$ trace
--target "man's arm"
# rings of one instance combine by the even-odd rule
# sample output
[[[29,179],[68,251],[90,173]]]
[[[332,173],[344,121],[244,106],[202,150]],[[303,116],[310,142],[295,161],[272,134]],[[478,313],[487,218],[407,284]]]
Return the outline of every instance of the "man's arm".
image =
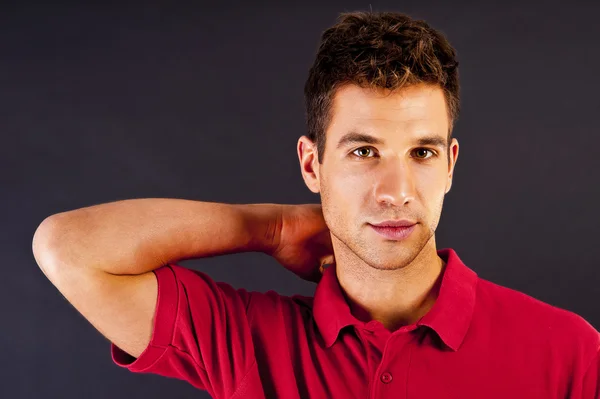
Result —
[[[270,251],[277,243],[281,217],[279,204],[257,204],[235,205],[176,199],[133,199],[92,206],[54,215],[43,221],[34,234],[32,246],[35,259],[43,272],[73,306],[108,339],[133,356],[137,358],[150,342],[157,298],[157,282],[153,270],[175,260],[213,256],[237,252]]]

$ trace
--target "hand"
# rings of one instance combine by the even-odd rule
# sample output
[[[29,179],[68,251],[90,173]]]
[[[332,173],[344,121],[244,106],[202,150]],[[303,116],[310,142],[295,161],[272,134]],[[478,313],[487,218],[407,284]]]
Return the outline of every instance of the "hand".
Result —
[[[323,265],[328,264],[333,264],[335,261],[331,239],[330,232],[325,222],[320,204],[304,204],[300,205],[282,205],[278,221],[279,225],[277,229],[278,235],[277,245],[270,254],[284,267],[305,280],[318,283],[322,277]]]

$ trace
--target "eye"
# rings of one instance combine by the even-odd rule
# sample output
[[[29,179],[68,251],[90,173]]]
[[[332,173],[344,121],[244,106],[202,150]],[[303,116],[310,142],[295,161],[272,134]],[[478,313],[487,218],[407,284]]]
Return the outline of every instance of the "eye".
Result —
[[[417,156],[417,158],[422,159],[428,159],[432,157],[437,156],[437,154],[432,150],[425,148],[419,148],[415,151],[416,153],[423,152],[428,152],[432,154],[431,157],[423,157]]]
[[[374,157],[369,155],[373,154],[373,147],[362,147],[353,151],[352,154],[359,158],[365,159],[366,158],[371,158]],[[417,155],[416,158],[426,160],[438,155],[435,151],[425,148],[419,148],[415,150],[415,154],[425,154],[422,156]],[[427,153],[431,153],[431,156],[427,157]]]
[[[373,148],[371,147],[362,147],[353,151],[352,154],[356,155],[356,157],[361,158],[370,158],[369,154],[373,153]],[[359,154],[355,154],[358,152],[360,152]]]

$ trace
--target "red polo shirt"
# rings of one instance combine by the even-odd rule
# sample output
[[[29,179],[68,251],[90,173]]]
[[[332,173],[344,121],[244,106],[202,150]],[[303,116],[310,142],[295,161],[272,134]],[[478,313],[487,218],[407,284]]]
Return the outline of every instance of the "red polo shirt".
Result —
[[[438,255],[447,262],[437,301],[429,312],[416,323],[390,333],[379,321],[361,322],[352,315],[337,280],[334,265],[328,268],[317,286],[314,297],[280,295],[272,290],[264,293],[235,289],[230,284],[214,281],[204,273],[171,264],[155,270],[159,288],[153,334],[149,346],[136,360],[111,343],[113,362],[134,372],[152,373],[183,380],[219,399],[250,398],[304,399],[311,398],[462,398],[543,398],[600,399],[600,335],[589,323],[574,313],[551,306],[524,294],[482,279],[464,264],[453,249],[439,249]]]

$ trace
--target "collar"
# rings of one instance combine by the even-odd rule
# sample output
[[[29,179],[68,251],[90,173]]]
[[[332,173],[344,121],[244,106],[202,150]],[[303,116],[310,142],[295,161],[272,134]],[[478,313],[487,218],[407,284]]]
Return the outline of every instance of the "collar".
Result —
[[[477,274],[465,265],[452,248],[438,249],[437,255],[446,262],[438,297],[430,311],[414,324],[427,326],[435,331],[446,345],[456,352],[459,348],[469,327],[472,318],[475,302],[476,286],[478,279]],[[313,306],[313,312],[316,323],[328,349],[335,342],[341,329],[349,325],[363,327],[367,324],[355,318],[350,312],[350,308],[343,295],[335,270],[335,263],[325,270],[321,279],[317,285]]]

